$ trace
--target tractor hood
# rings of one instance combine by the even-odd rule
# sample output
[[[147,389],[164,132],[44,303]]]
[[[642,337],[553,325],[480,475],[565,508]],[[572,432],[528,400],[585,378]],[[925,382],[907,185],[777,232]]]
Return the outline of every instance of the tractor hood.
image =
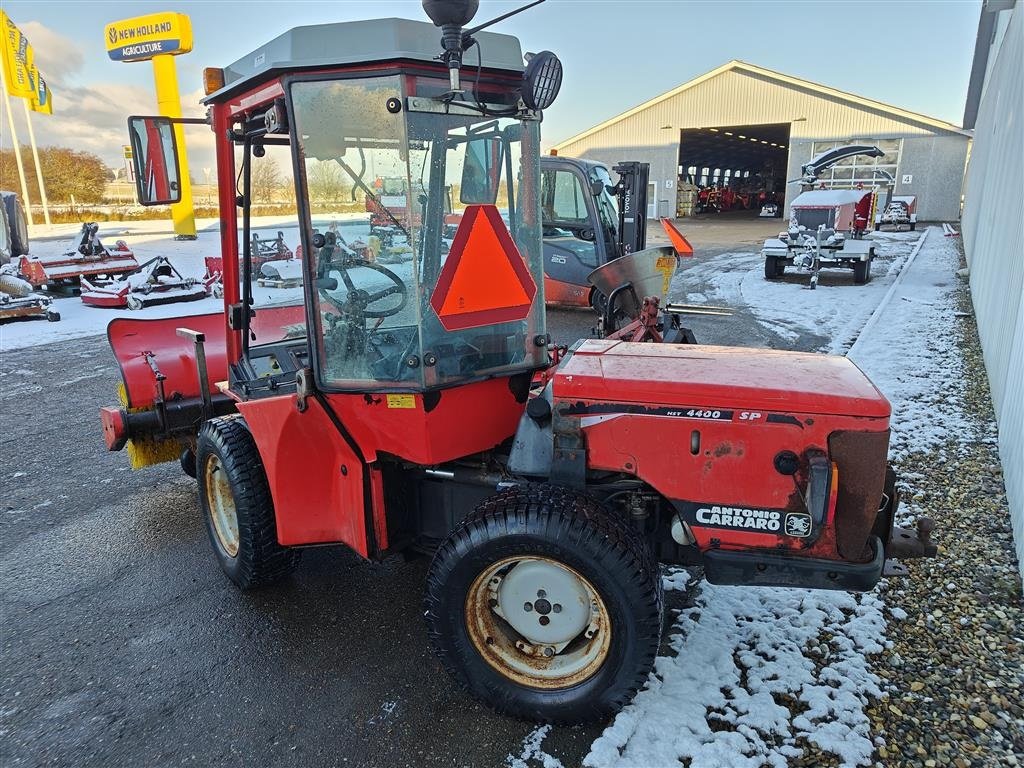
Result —
[[[857,366],[845,357],[782,351],[696,345],[655,344],[600,340],[588,340],[581,343],[560,367],[554,379],[553,394],[555,401],[598,401],[656,408],[660,406],[721,411],[758,411],[769,414],[841,415],[871,418],[889,418],[891,404]]]

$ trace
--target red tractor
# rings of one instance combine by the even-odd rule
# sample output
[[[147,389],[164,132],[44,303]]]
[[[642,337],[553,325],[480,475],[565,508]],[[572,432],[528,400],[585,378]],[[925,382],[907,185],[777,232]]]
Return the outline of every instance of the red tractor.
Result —
[[[844,358],[762,350],[588,340],[577,342],[553,365],[545,328],[540,191],[540,118],[560,88],[561,65],[550,51],[523,58],[517,38],[466,28],[478,3],[423,2],[442,35],[428,24],[396,18],[295,28],[222,70],[207,71],[209,123],[216,141],[224,276],[224,313],[200,317],[114,320],[107,331],[124,379],[125,403],[101,411],[108,448],[130,446],[135,464],[178,458],[198,480],[200,505],[216,560],[239,589],[277,582],[297,567],[304,547],[339,543],[372,560],[403,551],[432,553],[424,603],[429,635],[444,665],[461,685],[500,711],[543,721],[576,722],[604,718],[622,707],[646,681],[658,651],[664,616],[659,562],[700,566],[711,583],[866,590],[878,581],[888,558],[934,553],[925,535],[893,528],[898,493],[887,463],[890,404],[854,364]],[[407,261],[382,265],[353,256],[313,228],[306,180],[309,163],[336,161],[358,173],[361,155],[376,173],[408,177],[408,187],[427,190],[418,225],[406,205],[392,212],[411,246]],[[304,279],[302,289],[265,299],[253,287],[250,208],[252,159],[273,145],[289,146],[294,162]],[[449,248],[443,242],[447,188],[458,189],[459,226]],[[135,162],[145,167],[147,151],[160,151],[169,174],[177,167],[174,142],[146,146],[136,140]],[[132,135],[167,134],[167,118],[134,117]],[[175,201],[174,184],[168,194],[145,197],[150,205]]]

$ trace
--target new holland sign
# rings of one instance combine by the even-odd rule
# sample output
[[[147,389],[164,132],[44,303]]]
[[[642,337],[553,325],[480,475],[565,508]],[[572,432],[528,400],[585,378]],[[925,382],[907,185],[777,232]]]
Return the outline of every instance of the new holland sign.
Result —
[[[144,61],[160,55],[170,55],[188,53],[192,48],[193,41],[190,20],[186,15],[170,12],[163,12],[119,21],[108,24],[105,29],[106,45],[109,57],[116,61]]]

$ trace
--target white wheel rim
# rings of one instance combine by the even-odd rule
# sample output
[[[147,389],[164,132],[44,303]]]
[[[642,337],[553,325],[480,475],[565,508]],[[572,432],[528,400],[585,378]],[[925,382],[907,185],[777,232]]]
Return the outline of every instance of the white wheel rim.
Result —
[[[489,566],[474,581],[466,598],[466,623],[472,643],[488,664],[509,679],[529,687],[545,689],[562,688],[577,684],[593,676],[603,664],[609,652],[612,628],[604,601],[587,579],[570,567],[551,558],[537,556],[506,558]]]
[[[205,484],[207,505],[216,536],[221,547],[231,558],[237,556],[239,548],[239,536],[237,512],[228,479],[222,463],[218,456],[211,454],[207,459],[205,469]]]

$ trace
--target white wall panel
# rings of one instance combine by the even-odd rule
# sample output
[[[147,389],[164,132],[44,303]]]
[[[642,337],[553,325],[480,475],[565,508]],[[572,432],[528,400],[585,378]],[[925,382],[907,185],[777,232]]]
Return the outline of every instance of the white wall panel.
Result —
[[[970,269],[970,285],[999,431],[999,447],[1011,512],[1019,565],[1024,576],[1024,181],[1024,80],[1020,77],[1024,60],[1024,10],[1019,3],[1014,11],[994,64],[980,105],[967,179],[962,235]]]

